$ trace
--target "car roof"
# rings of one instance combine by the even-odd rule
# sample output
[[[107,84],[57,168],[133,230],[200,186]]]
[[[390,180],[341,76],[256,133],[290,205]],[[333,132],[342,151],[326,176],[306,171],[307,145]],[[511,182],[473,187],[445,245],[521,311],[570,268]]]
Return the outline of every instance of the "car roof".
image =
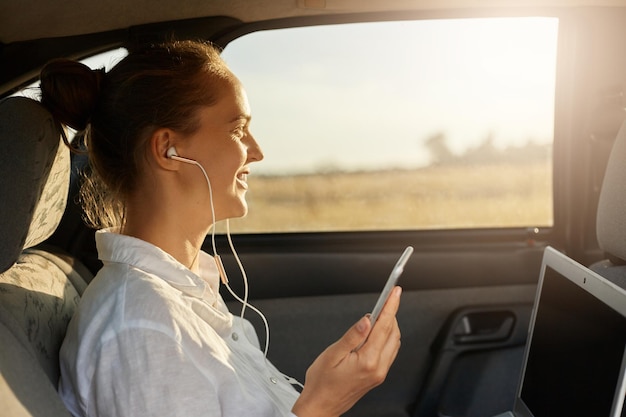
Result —
[[[0,14],[3,18],[0,30],[0,95],[5,95],[34,80],[43,64],[54,57],[80,58],[109,49],[135,42],[149,42],[172,35],[177,38],[204,38],[223,46],[238,35],[256,29],[285,26],[298,26],[320,23],[322,18],[345,21],[350,19],[349,15],[355,15],[354,20],[369,20],[363,14],[374,13],[370,19],[385,20],[381,13],[388,13],[387,19],[412,18],[417,13],[427,17],[478,15],[496,15],[525,14],[584,7],[626,7],[626,0],[251,0],[67,0],[60,2],[37,0],[1,0]],[[253,27],[259,23],[266,23],[262,26]]]
[[[37,39],[61,37],[103,32],[141,25],[211,16],[225,16],[244,22],[251,22],[300,16],[380,11],[470,9],[470,10],[549,7],[568,8],[587,6],[599,7],[608,6],[626,6],[626,0],[351,0],[187,0],[183,2],[179,0],[66,0],[62,2],[55,2],[36,0],[3,0],[0,5],[0,15],[5,17],[0,28],[0,42],[5,44]]]
[[[60,2],[41,0],[3,0],[0,5],[0,15],[4,17],[0,30],[0,42],[5,44],[47,38],[81,35],[122,29],[134,26],[211,16],[227,16],[245,23],[299,16],[312,16],[326,14],[403,10],[409,11],[428,10],[477,9],[505,10],[511,8],[564,7],[571,8],[587,6],[599,7],[608,6],[626,6],[626,0],[436,0],[213,0],[122,0],[67,0]]]

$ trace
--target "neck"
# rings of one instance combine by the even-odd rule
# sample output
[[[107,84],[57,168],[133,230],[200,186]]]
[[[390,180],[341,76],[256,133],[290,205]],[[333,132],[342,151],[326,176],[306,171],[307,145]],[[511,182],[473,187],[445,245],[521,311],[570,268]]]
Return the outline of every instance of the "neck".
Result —
[[[131,203],[127,205],[126,220],[120,233],[135,237],[155,245],[172,256],[183,265],[194,271],[198,271],[198,255],[208,231],[192,221],[193,217],[184,215],[179,213],[163,200],[151,201],[143,196],[140,203],[136,204]]]

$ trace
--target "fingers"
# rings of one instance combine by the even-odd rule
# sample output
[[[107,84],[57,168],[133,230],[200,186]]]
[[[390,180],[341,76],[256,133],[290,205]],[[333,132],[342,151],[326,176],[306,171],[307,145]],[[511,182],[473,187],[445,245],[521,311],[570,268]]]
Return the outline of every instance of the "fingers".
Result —
[[[365,349],[364,354],[371,353],[384,358],[385,362],[392,363],[396,356],[400,345],[400,331],[397,323],[396,316],[399,306],[402,289],[399,287],[395,287],[387,301],[374,327],[370,332],[368,340],[361,349]]]
[[[400,331],[398,326],[396,322],[394,327],[388,338],[388,343],[385,344],[382,351],[380,355],[381,361],[387,362],[386,363],[389,368],[394,361],[399,351],[401,343],[400,335]]]
[[[339,361],[343,360],[347,355],[363,343],[367,338],[371,329],[371,324],[368,317],[364,316],[345,333],[337,342],[330,346],[327,350]]]
[[[307,370],[304,389],[293,407],[293,413],[302,417],[337,416],[342,414],[371,389],[384,381],[391,365],[397,354],[400,344],[400,333],[395,316],[399,305],[401,289],[397,286],[392,292],[376,323],[373,328],[368,316],[364,316],[347,331],[339,340],[324,351]],[[359,351],[354,349],[365,341],[367,341]]]
[[[366,346],[368,351],[372,352],[372,354],[384,358],[384,362],[391,364],[396,355],[399,348],[400,333],[395,316],[399,307],[401,292],[401,287],[395,287],[391,293],[373,329],[368,316],[364,316],[354,325],[336,342],[327,348],[325,357],[330,362],[331,366],[335,366],[345,359],[349,354],[361,349]]]

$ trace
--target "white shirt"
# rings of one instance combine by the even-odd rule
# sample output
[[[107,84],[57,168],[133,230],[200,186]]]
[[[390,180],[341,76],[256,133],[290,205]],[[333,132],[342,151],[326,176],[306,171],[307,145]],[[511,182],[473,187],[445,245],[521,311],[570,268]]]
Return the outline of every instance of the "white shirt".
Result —
[[[118,234],[111,230],[102,230],[95,235],[99,256],[104,265],[87,289],[71,322],[61,350],[61,377],[58,390],[64,402],[74,416],[174,416],[189,417],[294,416],[290,411],[299,394],[264,357],[251,324],[229,313],[218,291],[219,275],[213,258],[202,251],[199,256],[200,274],[196,275],[164,251],[142,240]]]

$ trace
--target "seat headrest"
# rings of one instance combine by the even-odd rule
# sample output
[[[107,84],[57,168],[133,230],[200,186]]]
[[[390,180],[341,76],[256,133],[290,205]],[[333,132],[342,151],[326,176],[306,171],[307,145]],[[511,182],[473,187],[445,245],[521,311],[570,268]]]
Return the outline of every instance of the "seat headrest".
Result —
[[[600,248],[611,256],[626,262],[626,120],[622,124],[610,154],[600,194],[597,215],[597,237]]]
[[[0,144],[2,148],[0,155],[0,231],[0,272],[4,272],[14,264],[22,250],[38,244],[48,238],[56,229],[64,212],[69,188],[70,166],[69,150],[61,140],[60,131],[49,112],[35,100],[22,97],[11,97],[0,101]]]

